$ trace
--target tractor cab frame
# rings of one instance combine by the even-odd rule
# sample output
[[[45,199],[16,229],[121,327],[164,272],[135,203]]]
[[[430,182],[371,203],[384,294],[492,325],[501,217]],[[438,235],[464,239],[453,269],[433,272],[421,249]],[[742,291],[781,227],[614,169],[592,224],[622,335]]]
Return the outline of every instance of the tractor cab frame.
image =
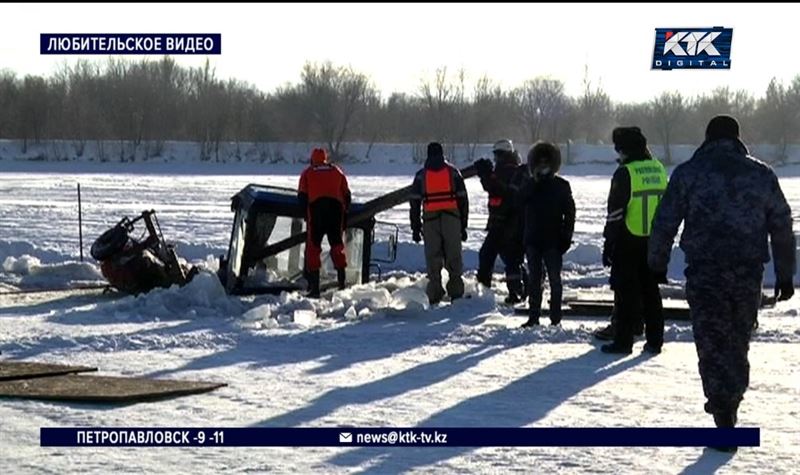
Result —
[[[251,294],[278,293],[285,291],[305,290],[307,284],[304,271],[305,235],[306,231],[305,214],[298,201],[296,190],[274,186],[250,184],[231,197],[231,209],[235,213],[227,255],[220,257],[219,277],[229,294]],[[346,280],[348,286],[370,281],[370,267],[377,267],[380,274],[380,262],[392,262],[396,259],[398,230],[395,224],[378,222],[365,203],[352,203],[349,211],[344,243],[347,257]],[[323,289],[336,285],[336,273],[329,255],[329,251],[324,251],[322,257],[323,266],[320,270],[320,282]],[[388,247],[381,258],[373,259],[373,247],[376,235],[376,226],[385,237]],[[348,218],[354,215],[367,218],[352,221]]]

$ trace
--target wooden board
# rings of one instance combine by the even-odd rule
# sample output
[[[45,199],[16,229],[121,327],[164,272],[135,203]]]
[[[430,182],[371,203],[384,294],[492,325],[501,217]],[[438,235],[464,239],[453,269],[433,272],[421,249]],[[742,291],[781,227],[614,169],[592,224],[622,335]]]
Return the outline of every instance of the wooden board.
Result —
[[[4,381],[45,377],[70,374],[75,373],[97,371],[96,367],[76,366],[72,366],[33,362],[17,361],[0,361],[0,381]]]
[[[562,307],[562,314],[566,317],[610,317],[613,309],[613,301],[593,300],[565,301]],[[689,307],[681,302],[668,301],[664,301],[663,312],[664,318],[668,320],[690,320]],[[514,315],[528,315],[528,309],[525,307],[518,307],[514,309]],[[542,316],[550,315],[547,309],[547,303],[543,307]]]
[[[207,392],[227,385],[226,384],[205,382],[116,377],[72,375],[64,375],[24,380],[4,381],[0,382],[0,397],[7,397],[46,400],[115,403],[123,403],[149,401]]]
[[[572,301],[568,303],[571,315],[611,316],[613,308],[613,302]],[[664,302],[662,313],[664,318],[670,320],[690,320],[689,306],[684,306],[671,304]]]

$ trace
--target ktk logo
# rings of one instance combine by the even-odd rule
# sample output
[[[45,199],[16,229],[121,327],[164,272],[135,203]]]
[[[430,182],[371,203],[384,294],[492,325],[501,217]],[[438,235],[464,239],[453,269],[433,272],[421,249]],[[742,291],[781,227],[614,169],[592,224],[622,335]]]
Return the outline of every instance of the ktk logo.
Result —
[[[709,56],[719,56],[720,54],[713,44],[714,39],[720,35],[720,32],[714,31],[706,33],[704,32],[686,32],[685,31],[675,33],[666,31],[665,36],[666,41],[664,48],[664,54],[672,53],[678,56],[695,56],[705,51]],[[679,44],[682,42],[686,44],[686,50]]]
[[[730,58],[732,35],[732,28],[715,27],[711,28],[656,28],[656,39],[653,58],[652,69],[670,70],[675,69],[730,69]]]

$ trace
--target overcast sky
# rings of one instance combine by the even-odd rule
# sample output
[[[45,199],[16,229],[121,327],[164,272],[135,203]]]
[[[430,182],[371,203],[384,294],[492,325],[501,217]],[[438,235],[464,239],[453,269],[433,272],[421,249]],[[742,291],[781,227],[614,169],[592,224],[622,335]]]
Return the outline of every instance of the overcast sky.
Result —
[[[222,55],[211,57],[219,76],[243,79],[266,91],[286,82],[297,80],[304,62],[326,60],[349,65],[370,75],[382,93],[417,91],[421,77],[430,77],[437,67],[465,68],[472,80],[485,73],[509,88],[540,74],[564,80],[569,94],[580,92],[586,64],[593,82],[599,82],[616,101],[646,100],[667,89],[691,94],[708,91],[721,84],[746,89],[760,96],[773,76],[787,81],[800,72],[800,56],[796,51],[800,5],[792,4],[514,4],[484,4],[118,4],[0,4],[0,67],[23,74],[50,74],[62,62],[75,62],[76,56],[44,56],[39,54],[39,33],[222,33]],[[650,71],[656,27],[701,27],[722,26],[734,28],[730,71]],[[206,58],[202,56],[175,56],[182,65],[200,65]]]

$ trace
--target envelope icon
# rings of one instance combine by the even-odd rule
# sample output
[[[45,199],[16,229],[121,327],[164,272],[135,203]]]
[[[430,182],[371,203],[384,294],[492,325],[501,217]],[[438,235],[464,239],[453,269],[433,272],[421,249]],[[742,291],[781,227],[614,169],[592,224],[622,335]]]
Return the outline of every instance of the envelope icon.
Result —
[[[352,443],[352,433],[348,432],[341,432],[339,435],[339,442],[342,443]]]

